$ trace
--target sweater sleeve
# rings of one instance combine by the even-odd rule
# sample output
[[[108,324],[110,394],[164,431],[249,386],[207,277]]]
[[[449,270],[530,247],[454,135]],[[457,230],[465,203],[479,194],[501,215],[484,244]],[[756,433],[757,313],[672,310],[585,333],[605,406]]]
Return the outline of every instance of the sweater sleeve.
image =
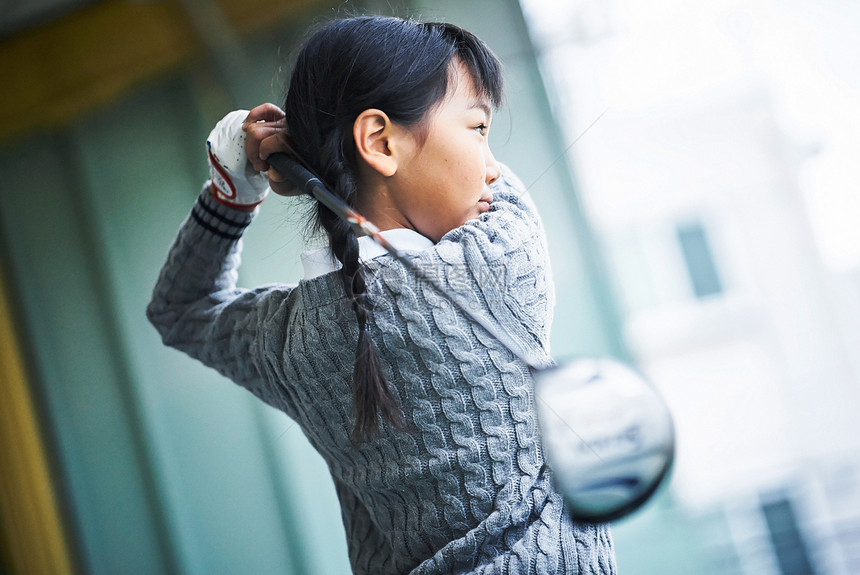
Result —
[[[233,210],[217,202],[204,188],[190,213],[181,226],[156,283],[151,301],[147,309],[147,317],[160,334],[164,343],[181,351],[213,368],[269,403],[274,399],[264,377],[265,342],[283,330],[292,286],[270,285],[251,290],[236,288],[242,246],[241,235],[257,213]]]
[[[549,334],[555,299],[545,234],[542,223],[532,200],[523,184],[506,166],[502,166],[501,177],[492,185],[493,201],[488,212],[446,234],[434,248],[421,254],[417,261],[425,271],[438,279],[466,305],[485,316],[501,330],[527,349],[548,359],[549,349]]]

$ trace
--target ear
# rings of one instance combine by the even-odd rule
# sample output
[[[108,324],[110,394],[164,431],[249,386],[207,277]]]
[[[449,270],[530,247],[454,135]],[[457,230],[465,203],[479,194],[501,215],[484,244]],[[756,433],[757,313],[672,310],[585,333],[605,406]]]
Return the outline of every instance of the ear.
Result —
[[[389,118],[385,113],[377,109],[368,109],[359,114],[354,123],[353,130],[353,135],[358,155],[370,167],[381,175],[388,177],[394,175],[397,169],[397,160],[396,153],[398,146],[396,141],[400,130]]]

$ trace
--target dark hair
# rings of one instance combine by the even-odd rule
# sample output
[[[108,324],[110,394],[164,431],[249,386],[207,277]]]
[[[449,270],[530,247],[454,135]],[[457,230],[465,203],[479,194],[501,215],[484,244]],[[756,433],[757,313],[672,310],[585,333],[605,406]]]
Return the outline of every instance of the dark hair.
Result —
[[[291,144],[297,156],[328,185],[334,194],[354,207],[358,180],[353,138],[353,125],[359,113],[371,108],[381,109],[394,123],[407,127],[419,126],[428,111],[446,95],[454,57],[463,63],[471,75],[478,93],[488,97],[494,107],[500,106],[502,95],[501,64],[485,44],[472,34],[454,25],[443,23],[423,23],[390,17],[363,16],[329,22],[308,39],[298,55],[290,81],[284,107]],[[357,238],[350,226],[321,204],[316,204],[313,216],[314,228],[326,230],[333,255],[342,263],[341,274],[344,288],[354,310],[359,330],[353,377],[355,424],[352,437],[357,441],[373,436],[378,430],[378,413],[398,428],[403,428],[402,414],[387,385],[378,360],[376,349],[366,327],[371,307],[366,296],[365,276],[360,264]]]

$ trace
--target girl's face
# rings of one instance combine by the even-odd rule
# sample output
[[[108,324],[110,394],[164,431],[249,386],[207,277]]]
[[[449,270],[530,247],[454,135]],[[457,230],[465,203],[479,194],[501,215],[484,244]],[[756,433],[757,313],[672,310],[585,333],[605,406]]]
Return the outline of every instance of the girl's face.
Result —
[[[477,95],[472,77],[463,65],[455,61],[456,73],[443,100],[430,110],[423,126],[426,138],[422,141],[416,133],[414,144],[401,158],[388,190],[391,207],[399,213],[397,219],[435,242],[449,231],[489,210],[492,199],[489,185],[500,176],[500,167],[490,151],[487,138],[492,116],[488,99]]]

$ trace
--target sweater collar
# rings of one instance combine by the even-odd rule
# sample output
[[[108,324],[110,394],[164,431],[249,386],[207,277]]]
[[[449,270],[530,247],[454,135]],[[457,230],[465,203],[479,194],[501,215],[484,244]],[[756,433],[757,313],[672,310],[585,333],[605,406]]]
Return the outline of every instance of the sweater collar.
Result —
[[[309,280],[341,268],[341,264],[332,254],[328,246],[307,250],[301,253],[301,259],[304,271],[304,279]],[[382,236],[400,251],[423,251],[433,246],[433,241],[411,229],[400,228],[381,231]],[[368,261],[374,259],[388,252],[368,236],[358,237],[360,261]]]

